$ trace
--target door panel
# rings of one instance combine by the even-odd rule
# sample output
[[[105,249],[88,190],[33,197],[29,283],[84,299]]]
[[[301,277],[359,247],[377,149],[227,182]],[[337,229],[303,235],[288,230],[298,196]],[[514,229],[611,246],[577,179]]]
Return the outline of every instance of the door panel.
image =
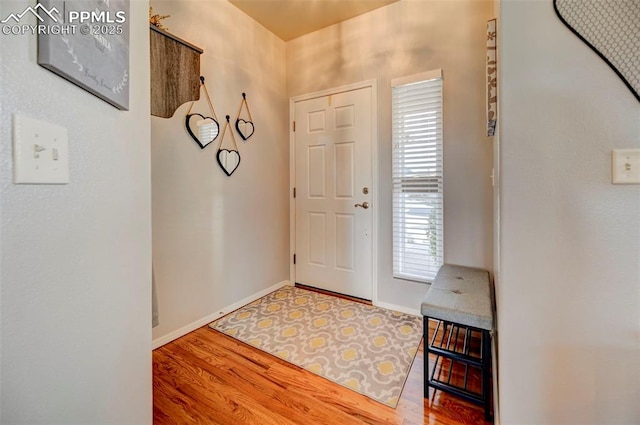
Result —
[[[326,214],[321,212],[308,212],[308,234],[307,247],[302,252],[308,252],[308,263],[314,265],[324,267],[326,267],[326,239],[327,233],[326,218]]]
[[[326,180],[327,182],[326,171],[327,167],[326,160],[326,146],[322,145],[308,146],[308,157],[307,161],[308,165],[308,178],[306,179],[308,186],[308,197],[316,199],[326,199]]]
[[[353,142],[347,142],[345,143],[335,143],[334,147],[335,169],[336,167],[335,194],[336,198],[343,198],[354,199],[355,195],[355,184],[354,180],[355,168],[355,162],[354,153],[355,147]]]
[[[366,201],[371,205],[372,164],[371,160],[372,142],[372,102],[371,87],[359,89],[298,102],[295,103],[294,118],[297,128],[294,136],[296,188],[296,281],[303,284],[366,299],[372,299],[372,210],[355,206]],[[363,193],[365,187],[369,189],[367,194]]]
[[[355,268],[354,262],[355,258],[355,218],[353,214],[344,214],[336,213],[336,233],[335,237],[336,241],[336,268],[345,271],[353,272]]]

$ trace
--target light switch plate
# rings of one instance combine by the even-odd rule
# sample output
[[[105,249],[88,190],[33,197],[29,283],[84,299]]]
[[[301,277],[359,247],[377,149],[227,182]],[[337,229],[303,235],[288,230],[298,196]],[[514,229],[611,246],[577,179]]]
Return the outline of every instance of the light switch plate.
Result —
[[[19,114],[13,114],[13,134],[14,184],[69,184],[69,162],[68,133],[66,128],[58,125],[38,120]]]
[[[640,184],[640,149],[617,149],[612,151],[612,184]]]

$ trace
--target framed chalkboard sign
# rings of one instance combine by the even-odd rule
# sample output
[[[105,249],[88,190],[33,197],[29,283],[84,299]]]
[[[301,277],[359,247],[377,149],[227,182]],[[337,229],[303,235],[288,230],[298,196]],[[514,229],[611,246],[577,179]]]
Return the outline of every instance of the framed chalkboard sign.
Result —
[[[38,63],[48,69],[121,110],[129,110],[129,89],[130,83],[129,60],[129,0],[40,0],[40,4],[50,12],[43,22],[39,23],[44,29],[38,33]]]

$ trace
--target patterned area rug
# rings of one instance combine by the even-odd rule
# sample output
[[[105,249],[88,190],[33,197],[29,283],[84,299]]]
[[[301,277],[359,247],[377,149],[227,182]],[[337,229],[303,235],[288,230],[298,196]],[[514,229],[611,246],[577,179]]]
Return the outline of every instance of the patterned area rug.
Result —
[[[396,407],[422,337],[422,318],[367,305],[290,286],[286,286],[210,324],[212,328],[303,368],[391,407]]]

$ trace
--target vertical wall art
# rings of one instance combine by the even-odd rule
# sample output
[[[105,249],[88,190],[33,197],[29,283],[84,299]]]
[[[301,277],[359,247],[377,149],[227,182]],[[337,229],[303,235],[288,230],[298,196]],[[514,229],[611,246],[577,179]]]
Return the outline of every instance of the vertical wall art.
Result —
[[[48,69],[121,110],[128,110],[130,78],[129,67],[129,0],[40,0],[39,9],[46,8],[49,13],[41,24],[50,30],[38,32],[38,63]]]
[[[487,105],[486,109],[487,127],[487,136],[494,136],[497,123],[497,36],[497,30],[496,19],[487,21],[486,57],[486,74],[487,84],[486,95]]]
[[[554,8],[560,20],[577,36],[602,58],[622,80],[631,91],[635,98],[640,101],[640,0],[554,0]]]

